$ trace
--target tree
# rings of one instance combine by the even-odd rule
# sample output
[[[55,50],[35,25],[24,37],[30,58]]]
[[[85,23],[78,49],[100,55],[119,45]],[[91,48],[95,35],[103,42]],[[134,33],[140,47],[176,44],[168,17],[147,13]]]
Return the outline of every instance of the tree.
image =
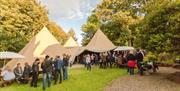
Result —
[[[83,35],[83,40],[82,45],[86,45],[92,37],[95,32],[99,29],[101,29],[107,36],[115,45],[133,45],[136,34],[136,26],[142,18],[141,13],[142,10],[141,9],[147,0],[103,0],[101,4],[97,6],[95,10],[93,11],[91,16],[88,17],[87,23],[82,26],[82,31],[85,32],[81,35]]]
[[[145,17],[141,24],[139,36],[137,45],[138,44],[140,44],[139,46],[155,53],[167,52],[179,54],[180,50],[180,34],[179,36],[180,30],[180,2],[177,0],[161,0],[159,1],[155,0],[149,4],[147,9],[148,12]],[[150,9],[152,10],[148,10],[148,9]]]
[[[67,32],[68,37],[72,37],[76,42],[77,40],[76,35],[74,29],[72,27],[68,32],[68,34]]]
[[[0,27],[1,31],[0,38],[0,47],[1,45],[0,51],[13,51],[18,52],[35,34],[41,30],[44,25],[47,25],[48,21],[47,12],[44,7],[43,7],[35,0],[0,0],[1,3],[0,8]]]
[[[47,26],[48,28],[51,32],[62,45],[66,42],[68,36],[67,35],[61,27],[59,26],[54,22],[49,22],[49,24]]]

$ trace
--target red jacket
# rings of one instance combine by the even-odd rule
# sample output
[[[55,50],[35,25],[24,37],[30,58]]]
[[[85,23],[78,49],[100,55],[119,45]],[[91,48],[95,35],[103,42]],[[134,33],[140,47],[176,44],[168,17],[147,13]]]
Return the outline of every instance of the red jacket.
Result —
[[[135,60],[129,60],[128,63],[128,67],[132,67],[135,68],[136,64]]]

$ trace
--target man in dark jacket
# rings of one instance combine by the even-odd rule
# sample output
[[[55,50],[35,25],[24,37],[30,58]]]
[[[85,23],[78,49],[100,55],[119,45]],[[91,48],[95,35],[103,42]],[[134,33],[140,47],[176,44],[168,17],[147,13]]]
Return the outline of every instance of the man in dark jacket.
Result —
[[[143,54],[140,50],[141,49],[137,49],[137,54],[136,52],[135,57],[137,62],[138,72],[141,76],[143,73],[143,71],[141,65],[142,64],[144,55]]]
[[[31,71],[31,67],[26,61],[23,73],[23,79],[24,79],[23,83],[26,83],[24,84],[28,83],[28,81],[30,77],[31,72],[32,70]]]
[[[60,59],[60,56],[57,56],[54,62],[54,66],[55,66],[55,84],[57,83],[58,79],[59,78],[59,83],[62,83],[62,70],[63,70],[63,60]],[[59,77],[60,76],[60,77]]]
[[[36,59],[32,66],[32,76],[31,87],[37,87],[38,78],[39,68],[39,63],[40,63],[39,59]]]
[[[22,68],[20,63],[18,63],[14,70],[15,78],[16,76],[16,80],[19,84],[20,82],[21,84],[22,78],[23,73]]]
[[[47,55],[41,65],[42,70],[43,74],[43,90],[47,89],[46,88],[46,80],[48,80],[48,87],[52,86],[51,85],[51,81],[52,67],[52,62],[53,58],[50,58],[50,60],[48,55]]]

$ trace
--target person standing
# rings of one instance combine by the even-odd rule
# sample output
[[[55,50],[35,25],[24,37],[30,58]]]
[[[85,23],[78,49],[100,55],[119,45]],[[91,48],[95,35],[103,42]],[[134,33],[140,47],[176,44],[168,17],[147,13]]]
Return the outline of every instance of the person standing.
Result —
[[[63,62],[60,58],[60,56],[57,56],[54,63],[55,69],[55,85],[57,82],[59,78],[59,83],[62,83],[62,74],[63,66]]]
[[[137,49],[137,54],[136,52],[135,56],[137,62],[138,72],[140,75],[144,75],[143,74],[142,64],[144,55],[140,50],[141,49]]]
[[[99,58],[97,54],[94,54],[95,65],[98,65]]]
[[[88,54],[87,53],[86,60],[87,66],[87,70],[90,70],[91,72],[91,56]]]
[[[122,66],[123,59],[122,54],[121,52],[120,52],[117,57],[117,63],[119,68],[123,67]]]
[[[134,69],[136,64],[135,59],[133,60],[134,59],[128,61],[128,66],[130,75],[134,75]]]
[[[135,56],[131,53],[129,52],[127,56],[127,60],[128,60],[127,64],[128,68],[128,73],[129,71],[130,75],[133,75],[134,73],[134,69],[136,64],[135,60]]]
[[[39,66],[40,60],[37,58],[34,62],[32,66],[32,74],[31,87],[37,87],[38,77],[39,70]]]
[[[63,57],[63,78],[64,80],[68,80],[68,65],[69,61],[68,63],[69,59],[68,55],[64,54]]]
[[[51,85],[51,81],[52,67],[52,62],[53,58],[49,58],[49,56],[47,55],[41,65],[42,70],[43,74],[43,90],[47,89],[46,88],[46,80],[48,80],[48,87],[52,86]]]
[[[86,55],[83,55],[82,59],[85,67],[87,66],[86,59]]]
[[[102,58],[103,68],[106,68],[107,66],[107,53],[105,52],[103,53],[102,54]]]
[[[90,58],[91,60],[91,64],[94,65],[95,63],[95,58],[94,54],[91,54]]]
[[[100,68],[103,68],[103,53],[100,53],[100,62],[99,65],[100,63]]]
[[[20,82],[21,84],[22,78],[23,73],[22,68],[20,63],[18,63],[14,70],[15,78],[16,76],[16,80],[19,84]]]

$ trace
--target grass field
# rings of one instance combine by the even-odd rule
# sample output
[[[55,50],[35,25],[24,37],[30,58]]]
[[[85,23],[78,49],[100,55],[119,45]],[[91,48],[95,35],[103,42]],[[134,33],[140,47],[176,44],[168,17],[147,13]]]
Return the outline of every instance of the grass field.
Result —
[[[102,91],[105,86],[109,84],[112,80],[117,78],[126,74],[126,71],[122,69],[115,68],[109,69],[100,69],[96,67],[95,67],[91,70],[93,71],[88,71],[84,68],[74,69],[69,70],[69,80],[65,81],[64,80],[62,84],[59,84],[55,85],[53,83],[51,87],[46,89],[46,91]],[[11,86],[7,86],[7,87],[0,88],[0,91],[42,91],[42,83],[40,80],[38,84],[40,86],[37,88],[31,88],[29,84],[25,85],[12,84]]]

